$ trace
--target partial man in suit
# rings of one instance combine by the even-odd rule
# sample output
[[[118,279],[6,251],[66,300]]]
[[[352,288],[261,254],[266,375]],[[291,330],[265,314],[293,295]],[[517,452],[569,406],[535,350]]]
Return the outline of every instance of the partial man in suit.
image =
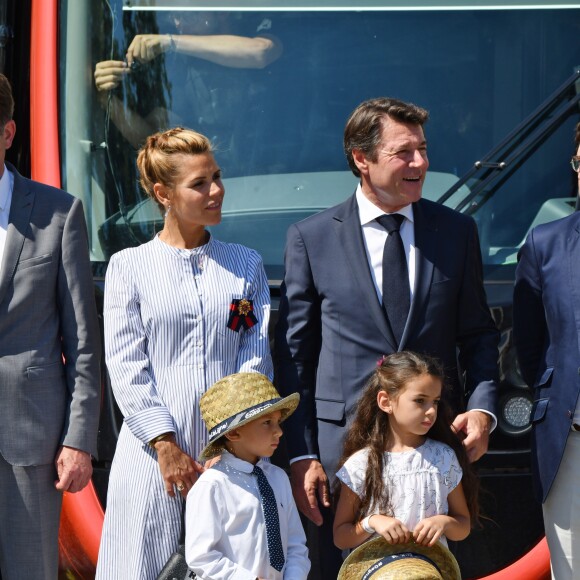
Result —
[[[91,455],[95,455],[100,403],[100,341],[89,256],[86,226],[80,201],[65,192],[25,179],[4,159],[17,129],[12,118],[14,106],[10,83],[4,75],[0,75],[0,434],[0,572],[3,580],[19,580],[33,576],[50,580],[58,576],[58,532],[63,491],[78,492],[86,486],[92,475]]]
[[[513,327],[514,341],[523,378],[534,391],[534,402],[531,415],[532,427],[532,471],[536,495],[543,504],[543,513],[546,535],[551,556],[552,578],[563,580],[577,578],[580,570],[580,211],[568,217],[538,226],[531,231],[520,251],[514,294],[514,318]],[[580,169],[580,123],[576,129],[576,154],[572,159],[572,168],[578,173]],[[577,182],[580,189],[580,172]]]
[[[494,412],[497,395],[499,335],[487,305],[483,286],[481,254],[475,222],[469,217],[420,197],[429,162],[423,126],[429,115],[423,108],[387,97],[364,101],[351,115],[345,127],[344,147],[351,170],[361,180],[352,198],[288,228],[284,277],[275,345],[277,387],[284,396],[296,391],[302,395],[299,408],[286,425],[293,489],[299,509],[318,526],[324,523],[320,541],[323,578],[335,577],[336,566],[341,564],[331,547],[332,517],[329,508],[328,476],[334,477],[347,421],[370,374],[381,356],[405,349],[438,357],[446,367],[450,400],[459,413],[453,424],[457,432],[465,436],[464,443],[473,462],[487,451],[489,431],[495,426]],[[399,214],[396,227],[380,224],[386,214]]]

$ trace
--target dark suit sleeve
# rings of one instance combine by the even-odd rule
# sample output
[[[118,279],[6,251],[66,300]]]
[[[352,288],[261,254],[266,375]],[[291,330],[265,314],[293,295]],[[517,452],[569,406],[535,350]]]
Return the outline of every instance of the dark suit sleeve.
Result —
[[[530,387],[534,385],[543,356],[547,335],[547,323],[543,303],[540,267],[538,265],[534,240],[534,233],[532,230],[519,253],[519,260],[516,270],[513,307],[513,338],[522,375],[525,381]]]
[[[99,416],[100,394],[100,335],[97,319],[96,307],[88,245],[87,229],[80,200],[75,199],[67,216],[63,229],[57,293],[63,353],[66,369],[66,380],[69,397],[65,424],[61,444],[85,451],[96,457],[97,450],[96,446]]]
[[[457,338],[460,368],[465,372],[465,390],[467,398],[467,409],[482,409],[495,414],[497,405],[498,379],[498,356],[499,332],[490,313],[484,289],[482,259],[476,224],[470,218],[470,227],[468,233],[463,282],[459,300],[459,306],[457,322]]]
[[[285,277],[281,290],[281,298],[278,321],[275,334],[275,376],[278,390],[284,397],[297,391],[301,396],[299,407],[285,423],[285,436],[290,458],[310,454],[318,454],[316,435],[315,395],[316,373],[321,343],[321,322],[320,299],[314,283],[307,247],[297,226],[293,225],[289,228],[285,256]]]

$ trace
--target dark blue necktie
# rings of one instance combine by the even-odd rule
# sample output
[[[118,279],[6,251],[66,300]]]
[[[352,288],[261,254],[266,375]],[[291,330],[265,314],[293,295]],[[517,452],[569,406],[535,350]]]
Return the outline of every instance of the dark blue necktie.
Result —
[[[383,305],[394,336],[399,346],[410,308],[410,293],[408,267],[403,244],[399,230],[405,217],[399,214],[381,215],[377,220],[383,228],[387,229],[388,235],[385,243],[382,263],[383,275],[382,287],[383,293]]]
[[[282,571],[285,560],[281,539],[279,518],[276,500],[272,488],[260,467],[254,466],[252,474],[256,476],[259,490],[261,497],[261,502],[266,525],[267,542],[270,564],[276,571]]]

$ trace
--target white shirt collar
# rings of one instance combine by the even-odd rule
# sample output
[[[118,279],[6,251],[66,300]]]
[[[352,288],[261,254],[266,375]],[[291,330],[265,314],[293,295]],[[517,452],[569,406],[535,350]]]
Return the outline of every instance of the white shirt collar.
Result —
[[[356,192],[356,200],[358,205],[360,221],[361,225],[365,225],[372,222],[385,213],[384,211],[375,205],[365,196],[359,183]],[[413,209],[411,204],[410,204],[395,212],[404,216],[412,222],[414,221],[413,216]]]
[[[222,453],[220,461],[221,461],[240,472],[251,474],[254,468],[253,464],[239,458],[224,449]],[[263,461],[261,458],[256,465],[262,467]]]
[[[12,191],[14,178],[11,172],[8,171],[6,165],[4,165],[4,171],[0,180],[0,211],[5,211],[11,198]]]

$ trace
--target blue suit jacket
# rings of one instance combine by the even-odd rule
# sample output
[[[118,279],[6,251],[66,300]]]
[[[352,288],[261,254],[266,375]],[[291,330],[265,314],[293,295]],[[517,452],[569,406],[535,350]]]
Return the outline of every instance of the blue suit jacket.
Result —
[[[346,419],[353,410],[363,387],[381,355],[396,352],[397,347],[376,293],[366,255],[356,200],[353,196],[345,202],[291,226],[288,232],[285,261],[286,270],[283,284],[275,349],[277,386],[283,395],[298,391],[301,395],[300,408],[285,422],[286,442],[291,457],[318,453],[323,465],[332,476],[340,455]],[[499,335],[488,309],[483,287],[481,257],[476,226],[472,219],[433,202],[422,200],[414,205],[416,257],[416,287],[400,348],[430,354],[439,358],[445,366],[449,378],[450,398],[456,409],[462,409],[467,397],[471,408],[480,408],[495,412],[497,389],[497,364]],[[457,360],[457,351],[466,381],[460,379]]]
[[[541,501],[545,501],[558,470],[570,430],[575,408],[580,392],[580,212],[569,217],[539,226],[530,233],[520,252],[514,296],[514,340],[522,373],[526,383],[535,389],[532,413],[532,467],[537,495]]]

